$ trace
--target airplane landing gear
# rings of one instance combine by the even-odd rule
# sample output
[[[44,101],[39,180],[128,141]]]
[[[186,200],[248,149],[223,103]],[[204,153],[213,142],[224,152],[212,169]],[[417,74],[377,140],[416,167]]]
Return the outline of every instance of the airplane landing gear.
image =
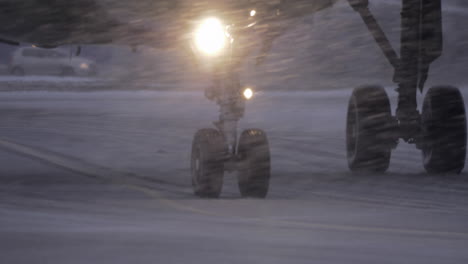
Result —
[[[406,126],[401,126],[401,122],[391,116],[389,100],[383,88],[376,86],[368,86],[355,89],[350,99],[348,109],[346,134],[347,144],[347,155],[349,168],[353,171],[384,172],[388,169],[392,148],[396,147],[399,138],[405,138],[407,134]],[[467,143],[467,134],[465,104],[459,90],[450,86],[438,86],[430,89],[425,97],[422,112],[419,122],[420,126],[412,131],[419,131],[407,143],[415,143],[422,153],[424,167],[428,173],[460,173],[464,167],[465,163]]]
[[[394,82],[398,84],[398,106],[396,112],[396,117],[392,117],[388,98],[383,88],[372,86],[363,87],[355,89],[349,103],[347,122],[347,153],[349,168],[353,171],[372,171],[383,172],[388,169],[392,148],[396,147],[398,140],[402,139],[409,144],[415,144],[417,148],[422,150],[423,161],[424,167],[428,173],[460,173],[465,165],[467,138],[466,117],[464,100],[457,88],[446,86],[433,87],[428,91],[423,104],[422,113],[418,112],[417,101],[417,93],[418,87],[422,92],[429,73],[430,64],[441,55],[443,45],[441,0],[402,0],[400,51],[399,57],[369,9],[369,0],[348,0],[352,8],[360,14],[367,27],[389,62],[395,68]]]
[[[242,197],[259,198],[265,198],[268,194],[270,174],[270,153],[268,140],[265,132],[258,129],[246,129],[238,138],[238,121],[243,117],[245,110],[245,101],[251,97],[245,97],[239,79],[236,68],[228,68],[229,70],[219,72],[214,75],[214,86],[206,89],[205,96],[219,105],[220,113],[218,121],[214,122],[216,129],[202,129],[197,132],[193,141],[191,162],[192,184],[195,195],[207,198],[219,198],[222,189],[224,172],[237,172],[239,189]]]
[[[195,134],[192,145],[191,166],[192,185],[195,195],[204,198],[218,198],[221,193],[223,183],[224,171],[237,171],[239,189],[242,197],[261,198],[265,198],[268,194],[270,174],[270,155],[268,139],[264,131],[256,129],[250,129],[246,130],[241,134],[237,148],[231,153],[228,146],[221,131],[214,129],[201,129]]]

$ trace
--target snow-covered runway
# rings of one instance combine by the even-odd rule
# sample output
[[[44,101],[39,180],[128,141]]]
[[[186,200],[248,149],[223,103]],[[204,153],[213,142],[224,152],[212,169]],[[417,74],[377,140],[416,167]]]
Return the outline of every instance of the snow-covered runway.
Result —
[[[0,94],[0,251],[2,263],[280,263],[466,263],[468,259],[468,178],[466,173],[456,176],[428,176],[423,172],[419,150],[402,142],[393,155],[389,172],[381,175],[352,175],[346,168],[344,136],[346,106],[351,90],[325,92],[261,93],[249,102],[241,128],[262,128],[268,133],[272,156],[272,178],[269,196],[266,200],[239,199],[235,175],[226,175],[221,200],[200,200],[192,196],[189,175],[189,152],[193,135],[197,129],[209,126],[217,117],[217,106],[203,98],[202,93],[176,92],[116,92],[70,93],[33,92]]]

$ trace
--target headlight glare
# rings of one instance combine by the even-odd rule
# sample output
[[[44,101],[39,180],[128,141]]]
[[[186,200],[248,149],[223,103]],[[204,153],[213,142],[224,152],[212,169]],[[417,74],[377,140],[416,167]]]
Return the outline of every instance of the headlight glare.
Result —
[[[246,88],[245,90],[244,88],[243,94],[244,98],[248,100],[250,100],[253,96],[253,90],[250,88]]]
[[[213,18],[208,18],[203,20],[195,32],[195,44],[198,50],[208,55],[216,55],[220,53],[224,47],[226,42],[225,29],[223,25],[219,19]]]

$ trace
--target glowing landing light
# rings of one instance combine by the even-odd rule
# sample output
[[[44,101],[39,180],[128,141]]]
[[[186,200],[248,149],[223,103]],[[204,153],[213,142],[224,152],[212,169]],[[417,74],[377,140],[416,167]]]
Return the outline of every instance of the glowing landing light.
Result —
[[[204,53],[208,55],[215,55],[219,53],[224,48],[226,39],[224,27],[222,23],[219,19],[215,18],[208,18],[201,22],[195,33],[195,43],[198,49]]]
[[[245,99],[250,100],[253,96],[253,90],[251,88],[247,88],[243,91],[243,95]]]
[[[256,10],[251,10],[250,12],[250,16],[253,17],[256,15]]]

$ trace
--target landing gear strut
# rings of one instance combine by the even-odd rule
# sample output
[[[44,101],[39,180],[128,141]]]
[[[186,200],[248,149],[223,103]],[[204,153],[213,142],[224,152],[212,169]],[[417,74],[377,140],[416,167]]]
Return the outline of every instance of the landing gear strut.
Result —
[[[466,117],[464,100],[458,89],[450,86],[439,86],[431,88],[426,94],[421,114],[417,109],[416,93],[418,88],[422,91],[427,78],[430,64],[442,54],[442,35],[441,4],[440,0],[403,0],[401,16],[402,20],[401,45],[400,59],[396,54],[382,30],[369,10],[367,0],[348,0],[350,4],[361,16],[389,62],[395,69],[394,81],[398,84],[398,105],[395,118],[391,114],[389,100],[384,89],[377,86],[366,86],[355,89],[349,101],[346,132],[348,165],[352,171],[370,171],[383,172],[388,169],[392,149],[396,147],[400,138],[422,150],[424,168],[430,173],[459,173],[463,170],[465,163],[467,139]]]

